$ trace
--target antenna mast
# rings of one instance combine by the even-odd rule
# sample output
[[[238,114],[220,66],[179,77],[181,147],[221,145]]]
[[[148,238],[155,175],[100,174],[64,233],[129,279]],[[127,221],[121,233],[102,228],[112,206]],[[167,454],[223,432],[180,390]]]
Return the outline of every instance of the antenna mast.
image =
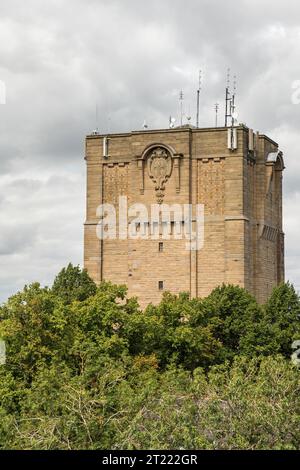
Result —
[[[228,68],[227,71],[227,83],[226,88],[225,107],[225,127],[229,126],[228,125],[228,118],[231,118],[231,105],[230,86],[230,68]]]
[[[199,73],[199,81],[197,93],[197,108],[196,123],[196,127],[199,128],[199,120],[200,102],[200,94],[202,86],[202,70],[200,70]]]
[[[180,103],[180,117],[181,127],[183,124],[183,103],[184,97],[183,92],[181,89],[179,97]]]
[[[230,117],[231,120],[230,129],[228,129],[228,148],[232,150],[233,151],[237,149],[237,133],[235,127],[236,122],[237,124],[237,117],[235,101],[236,93],[236,75],[234,75],[233,87],[233,91],[230,97],[230,93],[229,95],[229,104],[230,114],[225,118]]]
[[[231,124],[233,128],[236,118],[236,114],[235,109],[236,111],[236,106],[235,101],[236,93],[237,79],[235,74],[233,80],[233,91],[230,103]]]
[[[229,125],[234,126],[236,119],[237,119],[235,110],[236,108],[235,100],[236,96],[236,94],[237,78],[235,74],[233,77],[233,90],[231,94],[230,89],[230,70],[228,67],[227,74],[226,99],[225,100],[225,127],[228,127],[228,119],[229,121]]]
[[[219,103],[216,103],[215,106],[215,127],[218,127],[218,115],[219,107]]]

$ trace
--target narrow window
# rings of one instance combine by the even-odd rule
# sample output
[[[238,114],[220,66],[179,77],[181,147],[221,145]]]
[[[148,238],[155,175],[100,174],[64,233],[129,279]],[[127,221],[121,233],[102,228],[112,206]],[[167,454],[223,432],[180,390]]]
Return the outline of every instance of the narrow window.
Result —
[[[163,281],[159,281],[158,283],[158,287],[161,292],[164,288],[164,284]]]
[[[158,252],[159,250],[159,252],[163,252],[163,242],[159,242]]]

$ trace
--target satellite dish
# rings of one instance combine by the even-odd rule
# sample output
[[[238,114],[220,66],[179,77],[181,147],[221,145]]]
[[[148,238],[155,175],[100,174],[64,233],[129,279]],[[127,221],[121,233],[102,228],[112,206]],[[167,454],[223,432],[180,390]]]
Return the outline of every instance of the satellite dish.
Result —
[[[142,126],[145,131],[148,127],[147,122],[146,124],[146,120],[144,120],[143,125],[144,126]]]

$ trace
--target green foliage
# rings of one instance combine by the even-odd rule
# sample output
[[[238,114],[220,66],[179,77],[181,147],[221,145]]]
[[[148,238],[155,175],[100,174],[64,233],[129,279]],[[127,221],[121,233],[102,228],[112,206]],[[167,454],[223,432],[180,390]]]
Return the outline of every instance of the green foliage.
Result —
[[[274,338],[274,350],[288,357],[291,353],[291,345],[294,340],[300,340],[300,305],[299,296],[291,284],[287,283],[281,285],[273,290],[273,292],[265,307],[265,320],[270,327]]]
[[[70,303],[74,300],[82,301],[95,294],[96,292],[96,285],[92,279],[89,276],[86,270],[81,270],[79,266],[73,266],[70,262],[67,267],[62,269],[59,274],[55,278],[52,289],[53,293],[63,299],[66,303]]]
[[[18,377],[30,382],[37,369],[43,365],[49,365],[54,361],[60,362],[69,356],[69,348],[73,338],[73,318],[69,309],[63,303],[60,298],[55,296],[48,288],[42,288],[36,283],[28,287],[26,286],[23,291],[10,298],[0,311],[0,316],[2,320],[0,324],[0,336],[6,342],[7,358],[7,367]]]
[[[212,368],[208,376],[200,369],[195,370],[193,376],[183,370],[170,370],[157,377],[151,376],[151,397],[146,396],[143,405],[139,404],[133,415],[124,416],[125,422],[119,438],[114,439],[118,448],[137,448],[234,449],[298,449],[300,444],[299,391],[300,384],[299,375],[292,366],[280,357],[258,359],[236,358],[231,367],[227,364]],[[128,403],[129,409],[134,407]]]
[[[198,303],[193,323],[195,326],[199,322],[206,321],[212,328],[215,336],[221,343],[222,347],[216,360],[222,362],[227,359],[232,360],[235,355],[247,353],[249,355],[258,354],[263,354],[266,344],[261,344],[260,338],[264,331],[264,326],[262,322],[262,310],[254,298],[248,292],[241,288],[230,285],[226,286],[224,285],[213,290],[209,296]]]
[[[6,341],[7,363],[0,367],[0,449],[144,449],[148,448],[223,449],[300,449],[299,394],[299,371],[290,361],[292,340],[300,339],[299,328],[300,301],[292,286],[286,283],[275,290],[266,306],[259,306],[253,297],[240,287],[222,285],[204,299],[189,299],[188,294],[172,295],[166,293],[158,306],[150,305],[142,312],[136,300],[126,298],[126,287],[103,283],[97,288],[84,271],[70,265],[57,276],[52,288],[43,288],[37,283],[27,286],[0,307],[0,337]]]

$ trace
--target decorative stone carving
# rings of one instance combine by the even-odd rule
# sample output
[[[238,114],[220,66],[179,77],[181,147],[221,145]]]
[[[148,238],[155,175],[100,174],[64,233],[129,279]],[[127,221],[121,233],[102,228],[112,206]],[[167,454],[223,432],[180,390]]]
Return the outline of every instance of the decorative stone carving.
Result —
[[[204,158],[198,160],[198,202],[205,205],[205,215],[224,215],[225,197],[225,158]]]
[[[149,156],[147,160],[147,167],[149,176],[153,181],[155,185],[156,196],[159,204],[162,204],[164,196],[165,189],[165,185],[171,175],[172,171],[172,159],[169,153],[164,148],[156,147]]]
[[[119,201],[119,196],[124,195],[128,195],[129,188],[128,186],[129,176],[128,172],[129,168],[127,163],[118,163],[120,164],[113,163],[103,164],[103,174],[104,196],[104,202],[112,204],[117,205]]]

